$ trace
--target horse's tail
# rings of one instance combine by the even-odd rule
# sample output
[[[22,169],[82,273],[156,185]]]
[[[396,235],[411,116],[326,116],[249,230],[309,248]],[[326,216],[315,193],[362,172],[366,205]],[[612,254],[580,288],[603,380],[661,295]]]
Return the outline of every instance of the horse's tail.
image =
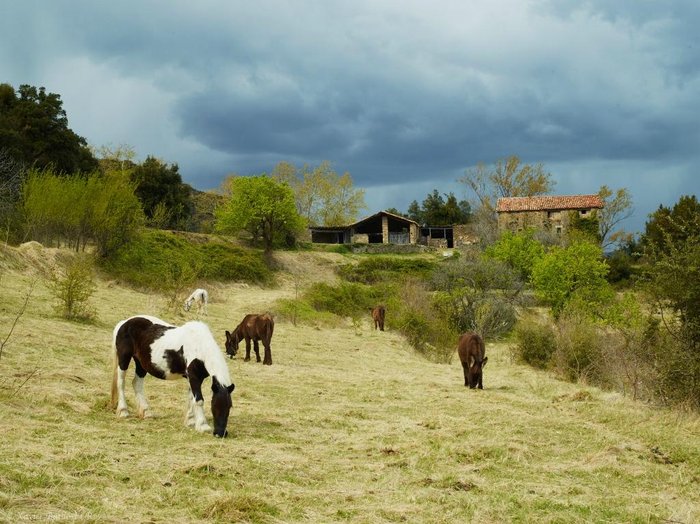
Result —
[[[115,327],[113,334],[111,347],[112,351],[113,369],[113,377],[111,391],[111,405],[113,409],[116,408],[118,401],[118,389],[117,385],[118,373],[118,356],[117,352],[116,343],[117,334],[123,322],[119,322]]]
[[[267,324],[266,331],[266,335],[268,342],[268,344],[272,337],[274,330],[274,320],[272,316],[268,314],[269,320]]]

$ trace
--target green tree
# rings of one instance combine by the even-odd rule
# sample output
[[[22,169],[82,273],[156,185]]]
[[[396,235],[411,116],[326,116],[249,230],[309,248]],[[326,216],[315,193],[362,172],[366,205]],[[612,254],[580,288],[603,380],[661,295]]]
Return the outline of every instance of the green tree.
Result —
[[[229,180],[231,196],[215,213],[216,221],[215,230],[224,233],[235,233],[247,230],[255,239],[261,238],[266,254],[270,254],[276,241],[286,241],[290,238],[294,238],[305,228],[305,222],[296,209],[294,194],[289,186],[263,174],[258,176],[246,177],[236,177]]]
[[[534,266],[544,255],[544,246],[534,238],[535,231],[532,228],[525,231],[517,233],[506,231],[502,234],[498,241],[487,248],[484,254],[491,258],[502,261],[516,271],[525,282],[529,280]]]
[[[193,212],[193,206],[191,198],[191,187],[183,183],[177,163],[169,165],[149,155],[142,164],[135,166],[131,172],[131,179],[136,185],[136,194],[140,200],[147,219],[157,218],[163,227],[177,229],[187,229]],[[163,210],[167,212],[163,220]]]
[[[424,219],[422,210],[417,200],[413,200],[409,205],[407,213],[408,218],[415,221],[420,224],[424,224],[426,223]]]
[[[557,318],[567,306],[573,303],[592,314],[603,304],[607,303],[613,296],[612,290],[606,279],[608,267],[602,257],[602,251],[600,247],[588,242],[576,242],[567,247],[554,247],[533,265],[531,279],[537,295],[551,306],[554,314]]]
[[[21,85],[16,93],[10,84],[0,84],[0,142],[14,160],[39,169],[51,168],[58,174],[89,173],[97,169],[97,162],[87,145],[86,140],[68,128],[68,121],[60,95],[46,92],[44,87],[38,88],[28,85]]]
[[[688,196],[684,194],[672,208],[662,206],[650,216],[650,220],[645,224],[645,232],[642,237],[642,244],[646,253],[652,257],[671,253],[673,249],[678,249],[700,230],[700,204],[695,195]]]

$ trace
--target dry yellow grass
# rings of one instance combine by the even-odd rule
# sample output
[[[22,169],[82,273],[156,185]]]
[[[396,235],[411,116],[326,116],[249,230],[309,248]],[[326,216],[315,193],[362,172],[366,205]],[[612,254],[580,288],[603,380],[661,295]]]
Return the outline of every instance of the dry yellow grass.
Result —
[[[391,327],[391,312],[387,317],[388,332],[374,332],[369,325],[319,329],[277,322],[272,348],[275,365],[269,367],[235,358],[228,363],[236,386],[228,440],[200,434],[183,426],[186,383],[147,379],[146,391],[157,418],[118,420],[109,406],[111,329],[118,320],[136,313],[156,314],[176,323],[192,317],[164,313],[164,299],[101,280],[93,301],[98,319],[93,325],[69,323],[54,315],[49,294],[39,280],[27,308],[4,349],[0,369],[0,521],[121,522],[448,522],[700,522],[700,421],[697,416],[652,408],[593,388],[560,382],[547,375],[512,363],[504,344],[486,344],[490,362],[484,371],[485,391],[465,390],[457,358],[449,365],[431,364],[415,354]],[[222,345],[224,329],[232,328],[245,313],[267,310],[277,298],[293,296],[295,282],[332,277],[330,272],[306,253],[301,260],[285,253],[285,266],[296,269],[272,290],[242,285],[210,285],[211,301],[207,321]],[[0,254],[0,281],[5,299],[0,305],[0,340],[5,338],[36,273],[19,252],[6,250]]]

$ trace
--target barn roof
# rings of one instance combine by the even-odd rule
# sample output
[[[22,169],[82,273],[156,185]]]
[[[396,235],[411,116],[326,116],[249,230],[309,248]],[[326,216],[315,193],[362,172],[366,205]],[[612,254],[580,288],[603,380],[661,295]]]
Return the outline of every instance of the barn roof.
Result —
[[[521,197],[507,197],[498,199],[497,203],[496,212],[502,212],[538,211],[557,210],[577,210],[582,209],[603,208],[603,203],[599,195],[595,194],[588,194],[586,195],[577,195],[555,196],[547,195],[543,196]]]
[[[379,211],[379,212],[359,220],[354,223],[348,225],[347,227],[352,227],[364,222],[368,221],[382,215],[385,215],[394,219],[405,222],[415,224],[418,226],[420,225],[415,221],[403,216],[394,214],[386,211]]]

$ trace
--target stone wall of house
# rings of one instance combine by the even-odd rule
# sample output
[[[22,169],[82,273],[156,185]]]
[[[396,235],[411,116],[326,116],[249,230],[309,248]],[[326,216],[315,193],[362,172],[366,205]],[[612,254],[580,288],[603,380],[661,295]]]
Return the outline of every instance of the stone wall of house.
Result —
[[[355,244],[369,244],[369,238],[368,234],[353,234],[352,237],[352,243]]]
[[[505,212],[498,213],[498,225],[499,231],[509,230],[513,232],[523,231],[528,228],[533,228],[537,230],[546,230],[554,232],[561,232],[568,229],[570,222],[570,213],[573,211],[565,210],[554,210],[552,211]]]

